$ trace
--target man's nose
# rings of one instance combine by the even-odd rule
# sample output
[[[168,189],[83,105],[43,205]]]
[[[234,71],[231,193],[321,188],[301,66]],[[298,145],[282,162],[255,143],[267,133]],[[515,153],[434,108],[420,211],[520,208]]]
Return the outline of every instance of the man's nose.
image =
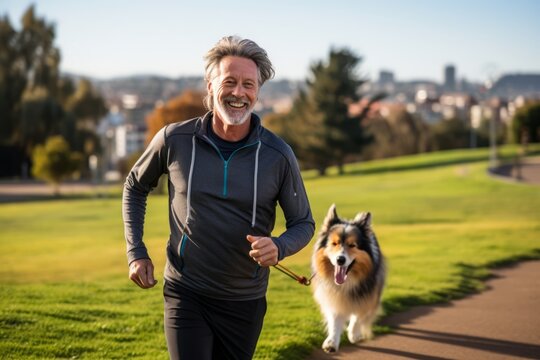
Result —
[[[237,84],[232,90],[232,95],[239,98],[240,97],[241,97],[245,94],[245,90],[243,86],[241,84]]]

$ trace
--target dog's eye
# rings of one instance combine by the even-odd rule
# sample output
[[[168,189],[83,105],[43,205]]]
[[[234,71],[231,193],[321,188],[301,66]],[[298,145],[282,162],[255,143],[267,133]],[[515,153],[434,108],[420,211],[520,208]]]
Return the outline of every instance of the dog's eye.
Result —
[[[335,242],[332,242],[331,244],[332,246],[336,246],[339,244]]]
[[[356,247],[356,244],[348,244],[349,247],[352,248]]]

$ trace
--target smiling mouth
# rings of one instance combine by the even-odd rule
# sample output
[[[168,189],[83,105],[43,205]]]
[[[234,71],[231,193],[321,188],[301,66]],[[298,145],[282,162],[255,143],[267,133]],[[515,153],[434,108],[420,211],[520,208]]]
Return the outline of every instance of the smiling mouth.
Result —
[[[238,109],[238,110],[247,108],[248,107],[248,103],[244,101],[227,101],[227,105],[231,108],[234,109]]]
[[[242,109],[247,107],[247,103],[243,102],[236,102],[231,101],[227,102],[227,104],[228,106],[234,109]]]

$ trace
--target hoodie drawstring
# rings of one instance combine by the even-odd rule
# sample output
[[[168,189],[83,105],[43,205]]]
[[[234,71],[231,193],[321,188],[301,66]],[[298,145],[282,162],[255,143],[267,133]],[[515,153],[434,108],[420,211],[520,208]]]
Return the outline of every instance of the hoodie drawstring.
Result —
[[[192,151],[191,160],[188,178],[187,194],[187,198],[185,227],[191,235],[191,231],[189,229],[189,223],[191,211],[191,195],[192,179],[194,166],[195,162],[196,152],[196,137],[197,136],[193,135],[192,140]]]
[[[260,149],[261,145],[261,143],[259,140],[257,147],[255,158],[254,177],[254,190],[253,201],[252,218],[252,222],[251,224],[252,228],[255,227],[256,220],[257,200],[258,176],[259,154]]]
[[[191,190],[192,178],[194,166],[196,151],[195,140],[195,135],[193,135],[192,140],[192,151],[190,167],[188,178],[187,190],[186,211],[186,218],[184,223],[184,227],[181,238],[178,245],[178,253],[181,259],[182,258],[185,246],[188,239],[187,233],[191,236],[191,231],[189,228],[189,224],[191,209]],[[183,269],[183,264],[181,266]]]
[[[194,167],[196,156],[196,137],[197,136],[193,135],[192,140],[192,151],[191,160],[188,178],[187,190],[186,211],[185,228],[190,235],[189,223],[191,211],[191,198],[192,180]],[[258,178],[259,156],[261,145],[260,140],[257,145],[255,156],[255,162],[253,178],[254,184],[253,204],[252,211],[252,215],[251,228],[255,227],[256,221],[256,216],[258,193]]]

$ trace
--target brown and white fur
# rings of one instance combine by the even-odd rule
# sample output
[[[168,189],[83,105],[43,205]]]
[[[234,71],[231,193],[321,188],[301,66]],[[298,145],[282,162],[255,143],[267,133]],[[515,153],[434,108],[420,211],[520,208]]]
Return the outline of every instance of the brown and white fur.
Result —
[[[380,305],[381,296],[385,281],[385,261],[374,233],[371,227],[371,216],[369,212],[360,213],[351,221],[338,218],[335,205],[332,204],[325,219],[315,247],[312,259],[312,265],[315,276],[313,281],[314,289],[314,296],[319,305],[326,322],[328,335],[322,346],[323,350],[327,352],[335,352],[339,349],[340,337],[348,320],[347,334],[350,342],[355,343],[361,340],[372,338],[372,325],[376,318]]]

